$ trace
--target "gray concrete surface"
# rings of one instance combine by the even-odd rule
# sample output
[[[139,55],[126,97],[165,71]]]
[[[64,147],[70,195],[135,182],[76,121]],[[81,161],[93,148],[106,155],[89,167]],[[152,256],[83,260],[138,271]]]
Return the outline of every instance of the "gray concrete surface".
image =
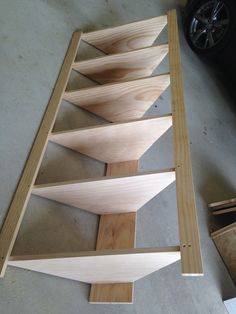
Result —
[[[4,278],[0,280],[0,314],[62,314],[89,313],[182,314],[227,314],[222,300],[236,295],[236,290],[209,236],[209,231],[219,226],[219,220],[213,220],[207,208],[207,203],[235,196],[236,180],[236,126],[235,105],[218,79],[217,73],[194,55],[187,45],[181,32],[181,46],[187,115],[190,137],[193,171],[202,247],[205,277],[180,277],[180,263],[174,264],[135,283],[134,305],[88,305],[89,285],[20,269],[9,267]],[[160,15],[177,5],[175,1],[153,0],[140,1],[122,0],[118,1],[112,0],[23,0],[19,1],[1,0],[0,5],[0,89],[1,93],[0,110],[0,224],[3,220],[9,205],[56,79],[72,33],[76,29],[92,30]],[[94,249],[95,245],[98,219],[95,215],[36,197],[31,197],[14,249],[14,254],[43,253]],[[175,201],[175,189],[173,184],[138,211],[137,236],[137,247],[173,245],[178,243],[177,215]],[[103,164],[53,144],[49,144],[37,182],[48,182],[104,175]],[[140,163],[140,170],[153,169],[172,166],[171,149],[171,130],[146,152]],[[63,103],[55,128],[59,130],[104,122],[67,103]],[[162,114],[170,111],[170,99],[168,90],[152,107],[147,114]],[[73,87],[93,84],[75,74],[69,84]],[[167,71],[167,61],[165,60],[158,71]],[[81,57],[87,57],[86,47],[84,47]],[[164,40],[165,34],[160,37]]]

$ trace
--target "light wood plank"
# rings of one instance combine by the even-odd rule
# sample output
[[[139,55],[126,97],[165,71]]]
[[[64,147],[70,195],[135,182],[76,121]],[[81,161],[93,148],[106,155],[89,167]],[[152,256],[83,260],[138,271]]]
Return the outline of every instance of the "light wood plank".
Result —
[[[83,74],[97,82],[104,84],[105,83],[127,81],[135,79],[147,77],[151,75],[154,70],[161,62],[168,52],[168,44],[163,45],[155,46],[134,51],[111,55],[106,56],[87,60],[74,63],[73,68]]]
[[[234,223],[233,223],[227,226],[216,231],[212,233],[211,232],[211,237],[214,238],[219,237],[217,236],[221,236],[225,233],[227,233],[236,228],[236,222]]]
[[[149,172],[126,176],[112,177],[103,177],[95,179],[82,180],[78,181],[71,181],[59,183],[41,185],[35,186],[32,192],[33,194],[50,199],[73,206],[98,214],[124,213],[129,212],[135,212],[147,202],[160,192],[175,180],[175,172],[171,169],[154,172]]]
[[[98,236],[97,239],[97,243],[96,250],[103,250],[122,249],[135,248],[135,244],[136,212],[129,212],[127,213],[117,214],[113,214],[101,215],[100,219]]]
[[[119,83],[107,84],[100,86],[72,91],[65,92],[64,99],[87,110],[112,122],[122,122],[141,118],[150,107],[166,89],[169,86],[170,78],[169,74],[166,74],[157,76]]]
[[[230,274],[232,278],[236,285],[236,223],[235,223],[219,230],[211,235],[214,242],[225,264],[228,269]]]
[[[90,285],[92,286],[90,293],[89,303],[94,304],[132,304],[133,302],[133,290],[134,283],[117,283],[113,284],[109,283],[111,284],[94,284]]]
[[[41,256],[30,256],[12,257],[8,264],[14,266],[65,278],[90,283],[125,283],[133,282],[147,275],[171,264],[179,260],[180,258],[179,247],[166,247],[162,248],[151,248],[105,251],[84,252],[71,254],[53,254]]]
[[[139,161],[137,160],[130,160],[132,161],[128,161],[116,163],[111,163],[107,164],[106,175],[107,176],[112,176],[129,175],[136,174],[138,171]]]
[[[236,206],[236,200],[235,198],[231,198],[233,199],[230,199],[222,201],[216,202],[209,204],[208,203],[208,207],[213,209],[215,210],[227,208],[231,207]]]
[[[213,211],[213,215],[219,215],[229,213],[236,212],[236,207],[231,207],[229,208],[218,210]]]
[[[96,250],[128,249],[135,247],[136,235],[136,212],[130,212],[132,213],[121,214],[101,215],[99,225],[97,240]],[[121,284],[96,284],[91,286],[89,302],[92,303],[133,303],[133,283],[123,283]],[[107,176],[128,175],[138,173],[138,160],[134,161],[131,161],[119,163],[108,164],[106,174]]]
[[[93,46],[106,53],[111,54],[121,52],[125,52],[146,47],[151,46],[156,39],[167,23],[167,15],[156,17],[149,19],[135,22],[119,26],[96,31],[84,33],[82,39]]]
[[[14,244],[29,198],[32,186],[36,178],[40,164],[46,148],[49,133],[51,132],[59,107],[69,76],[77,51],[82,32],[75,32],[72,37],[66,56],[49,102],[44,116],[33,145],[14,196],[9,209],[1,231],[0,238],[0,275],[3,276],[6,268],[8,258],[10,254]]]
[[[203,275],[201,252],[200,247],[199,234],[197,218],[197,214],[193,184],[189,145],[188,135],[185,114],[183,91],[180,55],[179,50],[178,27],[177,25],[176,10],[168,11],[168,27],[169,49],[170,74],[171,78],[172,109],[173,119],[174,147],[175,153],[176,175],[177,202],[178,210],[181,251],[182,275]]]
[[[172,115],[166,115],[161,117],[148,118],[135,121],[116,124],[108,124],[91,127],[72,130],[54,133],[50,134],[50,140],[56,143],[101,161],[108,163],[113,163],[139,159],[153,143],[157,141],[172,125]]]

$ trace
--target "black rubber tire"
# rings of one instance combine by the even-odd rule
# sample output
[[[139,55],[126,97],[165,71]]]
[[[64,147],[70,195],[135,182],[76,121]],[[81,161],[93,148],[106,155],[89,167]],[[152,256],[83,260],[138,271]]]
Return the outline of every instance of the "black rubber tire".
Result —
[[[209,56],[213,56],[218,54],[221,51],[227,47],[230,43],[234,41],[235,34],[236,30],[236,2],[233,0],[220,0],[228,7],[229,13],[229,25],[227,30],[224,36],[223,37],[214,47],[206,49],[200,49],[195,46],[192,41],[190,35],[191,23],[194,16],[198,10],[201,6],[209,1],[210,0],[199,0],[201,1],[196,0],[191,6],[186,15],[185,22],[185,33],[187,41],[192,50],[198,54]]]

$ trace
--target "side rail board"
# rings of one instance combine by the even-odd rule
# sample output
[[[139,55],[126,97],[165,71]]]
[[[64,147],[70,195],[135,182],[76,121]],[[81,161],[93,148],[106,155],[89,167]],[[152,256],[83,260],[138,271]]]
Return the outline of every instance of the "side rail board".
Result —
[[[170,79],[172,102],[173,129],[174,151],[176,175],[176,183],[177,201],[179,226],[181,257],[182,273],[184,275],[194,276],[203,275],[202,261],[200,247],[199,232],[197,218],[197,211],[195,201],[190,154],[188,135],[185,113],[181,67],[177,20],[176,11],[174,10],[168,12],[168,30],[169,52]]]

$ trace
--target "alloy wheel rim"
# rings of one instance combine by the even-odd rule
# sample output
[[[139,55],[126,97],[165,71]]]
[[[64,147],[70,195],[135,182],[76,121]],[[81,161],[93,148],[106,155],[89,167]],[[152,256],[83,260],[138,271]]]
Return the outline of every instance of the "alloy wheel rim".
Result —
[[[192,19],[190,26],[190,38],[194,46],[199,49],[205,50],[210,49],[217,45],[224,37],[228,29],[230,20],[230,16],[228,8],[223,1],[208,1],[199,8]]]

